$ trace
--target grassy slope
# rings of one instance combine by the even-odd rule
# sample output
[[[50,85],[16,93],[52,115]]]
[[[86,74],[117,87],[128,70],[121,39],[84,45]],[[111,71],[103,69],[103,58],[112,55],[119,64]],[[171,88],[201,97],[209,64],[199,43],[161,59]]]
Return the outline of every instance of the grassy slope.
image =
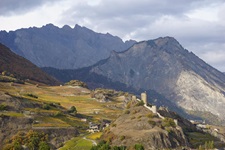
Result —
[[[65,145],[61,148],[58,150],[69,150],[67,149],[72,150],[90,150],[92,146],[92,142],[81,138],[73,138],[73,139],[65,143]]]
[[[33,127],[55,127],[59,128],[64,127],[77,127],[80,132],[81,133],[85,132],[88,127],[88,122],[82,122],[80,118],[88,118],[90,121],[97,122],[101,119],[107,119],[112,120],[117,118],[119,114],[121,114],[122,110],[114,108],[113,109],[108,107],[110,105],[118,105],[122,103],[121,99],[116,100],[111,102],[103,103],[97,101],[90,96],[90,92],[88,89],[68,86],[37,86],[29,83],[21,84],[13,83],[15,84],[0,82],[0,95],[1,97],[1,93],[7,93],[7,94],[21,98],[21,102],[28,104],[34,103],[40,105],[40,107],[25,107],[18,111],[9,111],[5,112],[0,110],[0,114],[4,114],[9,116],[18,117],[28,117],[33,115],[25,115],[20,111],[27,111],[35,113],[34,120],[37,122],[33,124]],[[81,150],[81,147],[88,149],[90,148],[91,143],[81,137],[77,137],[77,142],[75,143]],[[63,112],[64,111],[68,110],[71,106],[75,106],[77,109],[79,117],[75,117]],[[45,104],[49,104],[51,103],[61,104],[60,105],[61,108],[52,107],[52,105],[49,110],[44,109],[41,107]],[[12,105],[8,103],[6,99],[4,102],[4,98],[0,97],[0,102],[0,104]],[[28,95],[34,95],[38,97],[38,98],[33,97]],[[61,115],[55,115],[61,112]]]
[[[28,99],[32,101],[43,103],[60,103],[61,106],[67,109],[68,109],[72,106],[76,106],[78,113],[91,116],[97,119],[103,118],[108,119],[115,119],[121,111],[122,110],[116,109],[111,109],[106,106],[108,105],[115,105],[119,103],[121,103],[121,101],[116,101],[104,103],[101,103],[90,97],[90,94],[88,94],[89,90],[81,88],[76,88],[68,86],[40,86],[38,87],[34,85],[30,84],[24,84],[26,85],[18,84],[13,84],[15,85],[11,87],[9,83],[0,83],[0,85],[1,91],[6,92],[12,95],[19,96]],[[27,94],[32,94],[38,96],[38,98],[33,98],[28,96]],[[58,110],[54,110],[50,109],[49,112],[53,112]],[[43,111],[48,112],[48,111],[44,110],[40,110],[38,111]],[[33,111],[37,111],[37,109],[33,109]],[[32,111],[32,108],[29,109]]]
[[[59,81],[58,81],[44,72],[39,68],[33,64],[29,61],[22,57],[17,55],[14,53],[8,48],[0,43],[0,73],[4,72],[5,71],[9,73],[10,74],[12,74],[18,78],[23,79],[27,79],[43,83],[50,85],[56,85],[60,84]]]

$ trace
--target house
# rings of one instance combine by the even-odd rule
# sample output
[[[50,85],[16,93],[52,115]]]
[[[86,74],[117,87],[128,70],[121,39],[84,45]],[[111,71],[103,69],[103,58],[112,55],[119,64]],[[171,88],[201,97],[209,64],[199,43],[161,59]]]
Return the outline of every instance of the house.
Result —
[[[99,132],[103,130],[110,125],[110,121],[106,120],[104,120],[100,123],[102,124],[95,124],[91,122],[89,124],[89,129],[87,131],[92,133],[97,132]]]
[[[85,118],[81,118],[82,123],[83,122],[87,122],[87,119]]]
[[[89,125],[89,129],[87,131],[92,133],[96,132],[100,132],[99,125],[91,123]]]

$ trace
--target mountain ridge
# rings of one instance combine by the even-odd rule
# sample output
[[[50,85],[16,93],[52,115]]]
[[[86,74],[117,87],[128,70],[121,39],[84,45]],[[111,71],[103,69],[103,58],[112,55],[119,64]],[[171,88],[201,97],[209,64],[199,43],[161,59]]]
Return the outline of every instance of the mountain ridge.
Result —
[[[15,54],[16,53],[11,52],[9,48],[8,48],[4,45],[0,43],[0,70],[1,74],[3,72],[10,74],[15,77],[23,80],[27,80],[27,79],[42,83],[48,84],[51,85],[56,85],[61,83],[49,75],[48,75],[39,68],[33,64],[29,61],[22,57]]]
[[[24,29],[19,29],[15,31],[5,32],[7,31],[0,31],[0,41],[7,46],[13,51],[19,55],[24,57],[40,67],[51,67],[63,69],[75,69],[90,66],[94,64],[99,60],[107,58],[112,50],[121,51],[125,50],[137,42],[133,40],[123,42],[119,37],[109,34],[97,33],[88,28],[77,25],[73,28],[65,24],[62,28],[57,27],[52,24],[48,24],[39,28],[35,27]]]

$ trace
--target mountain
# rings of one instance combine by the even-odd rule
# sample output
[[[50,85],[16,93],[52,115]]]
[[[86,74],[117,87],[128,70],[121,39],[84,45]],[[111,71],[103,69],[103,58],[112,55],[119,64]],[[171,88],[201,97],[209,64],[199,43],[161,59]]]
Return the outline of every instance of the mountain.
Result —
[[[101,60],[107,58],[112,50],[121,51],[125,50],[132,46],[136,42],[132,40],[124,42],[118,37],[110,35],[109,33],[105,34],[97,33],[87,28],[76,25],[73,29],[66,25],[61,28],[56,27],[52,24],[48,24],[40,28],[35,27],[26,29],[21,29],[14,31],[7,32],[2,30],[0,33],[0,42],[8,47],[17,54],[26,58],[39,67],[51,67],[65,69],[73,69],[80,68],[92,65]]]
[[[152,95],[153,92],[162,98],[156,97],[149,99],[152,103],[160,103],[160,99],[165,99],[160,105],[167,105],[166,102],[177,107],[190,114],[201,117],[212,123],[221,123],[220,120],[225,121],[224,113],[225,101],[225,75],[207,64],[191,52],[187,51],[180,45],[178,41],[171,37],[166,37],[160,38],[154,40],[144,41],[137,43],[127,50],[119,53],[114,51],[111,53],[110,57],[90,67],[74,71],[70,70],[65,70],[63,71],[46,68],[44,70],[61,80],[78,79],[85,81],[90,85],[115,88],[122,88],[129,91],[135,92],[143,90]]]
[[[0,72],[6,72],[3,74],[8,74],[15,77],[23,80],[27,79],[43,83],[51,85],[54,85],[59,84],[59,81],[48,75],[39,68],[33,64],[29,61],[22,57],[15,54],[8,48],[2,44],[0,42]]]

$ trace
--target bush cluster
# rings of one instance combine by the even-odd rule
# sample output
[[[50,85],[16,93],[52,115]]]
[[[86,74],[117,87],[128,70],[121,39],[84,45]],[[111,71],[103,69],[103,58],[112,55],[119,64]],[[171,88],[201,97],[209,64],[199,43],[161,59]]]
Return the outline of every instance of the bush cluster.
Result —
[[[176,125],[173,119],[171,118],[165,118],[162,123],[162,126],[165,127],[176,127]]]
[[[29,149],[36,150],[50,150],[50,147],[47,142],[48,138],[48,135],[44,133],[39,133],[31,130],[27,133],[19,132],[13,137],[9,141],[5,146],[3,149],[4,150],[23,150],[23,147],[21,146],[25,146]]]
[[[65,84],[65,85],[78,86],[86,88],[88,88],[87,84],[81,81],[77,80],[72,80],[66,83]]]
[[[98,144],[98,145],[92,147],[91,150],[127,150],[130,149],[125,146],[110,146],[108,142],[104,141],[100,141]],[[144,146],[141,144],[135,144],[133,148],[132,149],[134,148],[136,150],[144,150]]]
[[[77,112],[77,110],[75,106],[71,106],[71,107],[68,111],[68,113],[71,113],[76,114]]]
[[[30,97],[35,98],[36,98],[37,100],[38,96],[31,93],[27,93],[29,94],[25,94]]]
[[[144,102],[142,100],[138,102],[135,106],[144,106]]]
[[[0,111],[6,110],[7,106],[4,104],[0,104]]]

